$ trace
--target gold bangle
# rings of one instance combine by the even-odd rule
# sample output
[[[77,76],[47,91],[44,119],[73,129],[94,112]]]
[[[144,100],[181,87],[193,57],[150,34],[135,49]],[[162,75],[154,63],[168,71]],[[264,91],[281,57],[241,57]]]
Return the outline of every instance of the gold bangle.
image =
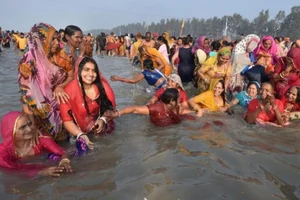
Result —
[[[64,163],[66,163],[70,164],[70,160],[68,158],[64,158],[59,162],[59,166],[60,166]]]

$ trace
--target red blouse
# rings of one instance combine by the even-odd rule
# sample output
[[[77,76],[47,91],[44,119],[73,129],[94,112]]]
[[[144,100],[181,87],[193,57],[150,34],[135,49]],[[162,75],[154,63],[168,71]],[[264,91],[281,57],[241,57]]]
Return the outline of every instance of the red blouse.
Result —
[[[182,103],[188,101],[187,95],[186,95],[185,91],[184,91],[180,89],[179,94],[180,99],[180,103]],[[161,97],[161,96],[165,90],[165,88],[160,88],[162,89],[157,90],[155,94],[153,95],[158,98],[159,101]]]

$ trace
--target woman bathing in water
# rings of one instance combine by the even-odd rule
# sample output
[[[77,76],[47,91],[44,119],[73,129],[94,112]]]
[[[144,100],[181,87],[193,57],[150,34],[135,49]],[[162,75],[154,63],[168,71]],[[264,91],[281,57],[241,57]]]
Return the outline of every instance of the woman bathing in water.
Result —
[[[124,78],[114,75],[110,77],[111,81],[119,81],[132,84],[135,84],[145,79],[150,86],[154,86],[157,90],[163,87],[166,83],[166,79],[164,75],[159,70],[154,68],[153,61],[150,59],[146,59],[143,63],[144,69],[142,72],[135,77],[131,79]]]
[[[114,117],[118,117],[125,114],[129,114],[131,113],[145,115],[149,115],[150,119],[150,121],[154,124],[158,126],[167,126],[172,124],[176,124],[180,123],[182,119],[181,116],[185,114],[191,113],[195,112],[182,106],[180,103],[179,93],[177,89],[173,88],[169,88],[165,90],[161,96],[161,100],[154,104],[141,106],[132,106],[126,107],[117,112],[114,113]],[[199,118],[202,114],[200,113]]]

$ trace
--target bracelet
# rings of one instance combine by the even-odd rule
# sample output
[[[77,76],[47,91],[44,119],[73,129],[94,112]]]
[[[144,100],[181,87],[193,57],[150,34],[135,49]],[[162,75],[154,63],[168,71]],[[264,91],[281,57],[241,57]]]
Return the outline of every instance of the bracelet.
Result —
[[[70,164],[70,160],[67,158],[62,158],[64,159],[60,160],[59,165],[60,167],[63,163],[67,163]]]
[[[84,136],[84,133],[83,132],[79,132],[79,133],[76,138],[77,141],[83,134]]]
[[[106,121],[105,117],[101,117],[98,119],[102,120],[106,125],[107,123],[107,119]]]
[[[283,80],[284,77],[283,72],[282,71],[279,75]]]
[[[121,115],[119,110],[116,110],[117,114],[117,117],[120,117]]]

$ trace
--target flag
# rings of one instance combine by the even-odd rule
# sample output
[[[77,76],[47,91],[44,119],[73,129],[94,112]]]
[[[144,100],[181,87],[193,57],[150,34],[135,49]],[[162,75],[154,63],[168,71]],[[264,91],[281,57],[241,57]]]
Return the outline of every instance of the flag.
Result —
[[[184,27],[184,20],[182,18],[181,29],[185,28]]]

